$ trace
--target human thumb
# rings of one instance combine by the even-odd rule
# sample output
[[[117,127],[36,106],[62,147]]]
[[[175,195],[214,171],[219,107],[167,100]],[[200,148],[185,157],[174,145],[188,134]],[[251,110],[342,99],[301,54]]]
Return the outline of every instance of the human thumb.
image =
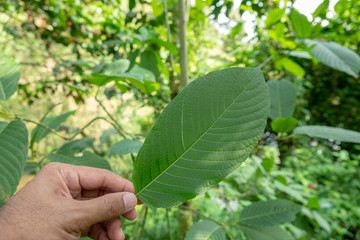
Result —
[[[82,201],[82,210],[83,219],[90,225],[100,222],[105,221],[124,214],[132,210],[136,206],[137,202],[137,198],[134,193],[126,192],[119,193],[112,193],[90,200]]]

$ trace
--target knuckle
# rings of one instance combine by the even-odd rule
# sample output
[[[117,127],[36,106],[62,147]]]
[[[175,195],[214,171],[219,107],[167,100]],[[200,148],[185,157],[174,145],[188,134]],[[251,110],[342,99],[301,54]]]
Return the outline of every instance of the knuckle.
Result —
[[[44,171],[50,171],[58,168],[60,164],[60,163],[55,162],[51,162],[47,164],[41,169]]]

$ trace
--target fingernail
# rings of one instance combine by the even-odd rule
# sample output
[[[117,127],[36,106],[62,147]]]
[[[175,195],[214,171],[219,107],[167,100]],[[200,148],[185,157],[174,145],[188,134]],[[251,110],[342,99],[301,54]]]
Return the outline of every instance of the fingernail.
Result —
[[[137,199],[135,195],[132,193],[126,193],[123,197],[124,205],[126,209],[130,209],[135,207],[137,203]]]

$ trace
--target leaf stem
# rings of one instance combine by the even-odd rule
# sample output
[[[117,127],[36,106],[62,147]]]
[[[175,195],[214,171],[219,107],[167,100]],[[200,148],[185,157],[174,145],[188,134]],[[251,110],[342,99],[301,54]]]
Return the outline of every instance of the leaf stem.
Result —
[[[165,0],[163,2],[164,15],[165,19],[165,23],[167,34],[167,42],[171,43],[171,31],[168,18],[168,14],[167,1]],[[169,55],[170,65],[170,77],[169,86],[171,90],[172,84],[173,84],[175,80],[174,75],[174,56],[171,51]]]
[[[126,135],[130,135],[129,134],[125,132],[125,131],[116,120],[106,108],[100,100],[98,98],[98,94],[100,89],[99,87],[95,96],[95,99],[101,107],[112,121],[115,128],[122,137],[126,138]]]
[[[148,208],[144,205],[143,205],[140,211],[139,216],[135,223],[135,225],[133,229],[132,233],[129,240],[134,240],[135,238],[136,233],[140,222],[142,218],[142,216],[145,210],[145,208]]]
[[[260,63],[257,67],[261,69],[263,67],[272,59],[272,56],[267,57],[262,63]]]
[[[170,209],[166,208],[166,212],[167,226],[168,228],[169,240],[172,240],[171,228],[169,214],[169,210]]]
[[[149,208],[145,207],[145,211],[142,223],[140,234],[138,238],[138,240],[141,240],[142,238],[143,233],[144,231],[146,219],[147,217],[148,209]]]
[[[115,127],[114,123],[113,123],[104,117],[97,117],[93,119],[90,121],[76,133],[70,137],[68,137],[64,136],[56,131],[56,130],[49,127],[45,125],[40,122],[30,119],[15,115],[15,119],[20,120],[26,122],[32,123],[47,130],[63,139],[67,141],[71,141],[72,140],[78,135],[81,133],[94,122],[98,120],[103,120],[109,123],[114,127]]]

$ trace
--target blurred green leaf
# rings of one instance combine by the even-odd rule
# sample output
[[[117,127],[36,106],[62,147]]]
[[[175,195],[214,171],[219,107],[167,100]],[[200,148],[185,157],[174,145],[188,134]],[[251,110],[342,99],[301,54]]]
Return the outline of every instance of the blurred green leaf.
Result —
[[[282,118],[286,118],[291,117],[295,109],[296,89],[294,85],[290,81],[286,80],[278,80],[274,79],[267,82],[269,90],[270,99],[271,105],[270,111],[270,115],[269,115],[271,119]]]
[[[303,134],[307,135],[311,137],[316,137],[326,139],[331,139],[338,140],[343,142],[360,143],[360,133],[355,131],[345,129],[341,128],[332,127],[324,126],[311,125],[307,126],[301,126],[294,129],[294,133],[297,134]]]
[[[281,70],[282,69],[284,69],[290,72],[295,75],[300,77],[304,77],[306,72],[305,71],[301,66],[292,60],[286,57],[284,57],[277,60],[276,61],[276,67]]]
[[[312,26],[305,15],[299,13],[299,12],[295,10],[291,12],[290,17],[292,24],[293,27],[296,32],[298,37],[301,38],[305,38],[310,36],[312,30]]]
[[[326,17],[326,13],[329,7],[330,0],[324,0],[317,8],[314,12],[313,15],[314,20],[316,17],[320,17],[324,18]]]
[[[125,139],[118,142],[111,146],[109,156],[118,155],[122,155],[132,153],[137,153],[141,147],[143,143],[142,142],[138,140]]]
[[[296,217],[296,214],[301,210],[300,206],[290,201],[286,200],[279,199],[277,200],[273,200],[261,201],[253,203],[246,207],[241,211],[239,220],[242,225],[252,226],[257,227],[265,227],[274,226],[282,224],[293,221]]]
[[[8,124],[9,123],[0,121],[0,133],[5,129]]]
[[[297,120],[292,117],[288,117],[290,118],[277,118],[271,122],[271,126],[272,130],[278,133],[287,133],[291,131],[295,128],[297,124]]]
[[[41,120],[41,123],[46,126],[55,130],[61,125],[61,123],[65,122],[67,118],[75,113],[75,111],[71,111],[57,116],[51,117],[46,117]],[[38,142],[49,134],[51,132],[40,126],[36,126],[36,128],[32,131],[31,136],[32,141]]]
[[[88,151],[85,151],[84,153],[77,155],[74,151],[64,150],[62,151],[58,151],[54,154],[48,155],[48,159],[52,162],[58,162],[75,165],[82,166],[86,166],[105,169],[111,170],[110,164],[109,164],[107,160],[95,154]]]
[[[0,176],[0,206],[2,206],[15,192],[22,175],[23,170],[27,156],[28,148],[28,132],[26,127],[23,122],[19,121],[12,121],[4,127],[2,123],[3,129],[0,133]]]
[[[317,196],[314,196],[308,199],[307,207],[311,209],[316,209],[320,208],[319,200]]]
[[[90,148],[95,141],[95,138],[92,138],[87,137],[80,139],[76,140],[66,143],[60,147],[58,151],[62,151],[67,150],[69,151],[80,152],[87,148]]]
[[[280,20],[284,14],[286,9],[285,8],[281,9],[277,8],[273,8],[268,14],[268,15],[265,21],[266,26],[268,27],[272,25]]]
[[[335,4],[334,8],[335,12],[340,15],[344,13],[346,11],[350,9],[352,4],[352,1],[346,0],[340,0]]]
[[[120,73],[123,73],[127,71],[130,65],[130,61],[127,59],[120,59],[108,65],[105,69],[103,73],[105,75],[112,75]]]
[[[208,220],[202,220],[204,221],[197,222],[192,225],[186,234],[185,239],[186,240],[226,240],[226,234],[225,229],[220,226],[212,221]]]
[[[143,52],[142,52],[140,56],[140,67],[149,70],[154,74],[155,78],[158,78],[160,73],[157,64],[157,59],[154,51],[152,50],[147,50]]]
[[[239,225],[240,231],[241,229],[250,240],[293,240],[294,238],[286,231],[279,226],[271,227],[253,227],[241,225]]]
[[[316,58],[322,63],[330,67],[335,69],[346,73],[356,78],[360,77],[359,76],[360,68],[360,56],[349,48],[340,45],[334,42],[327,42],[315,40],[306,39],[305,42],[309,47],[314,46],[311,51],[312,55]]]
[[[239,24],[238,22],[236,26],[235,24],[235,28],[234,26],[231,30],[230,36],[233,37],[234,37],[239,34],[242,29],[243,29],[243,25],[241,21]]]
[[[10,98],[16,91],[18,87],[18,82],[20,77],[20,73],[19,66],[11,57],[3,55],[0,54],[0,100],[6,100]]]

